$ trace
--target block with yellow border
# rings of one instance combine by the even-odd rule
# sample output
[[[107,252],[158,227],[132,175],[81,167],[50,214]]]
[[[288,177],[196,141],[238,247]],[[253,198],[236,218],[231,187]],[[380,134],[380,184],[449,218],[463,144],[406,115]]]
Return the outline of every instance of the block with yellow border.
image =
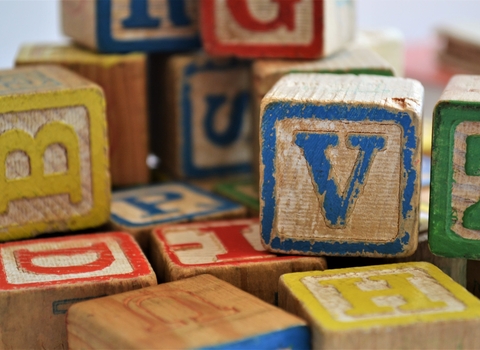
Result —
[[[433,349],[445,348],[466,349],[479,348],[480,340],[480,301],[430,263],[415,262],[395,264],[287,274],[280,277],[279,294],[279,306],[307,320],[312,330],[312,346],[316,349],[330,349],[367,348],[371,349],[400,348]]]
[[[51,66],[38,66],[0,71],[0,241],[32,237],[43,233],[81,229],[101,225],[108,220],[110,208],[110,182],[107,157],[108,151],[104,96],[100,87],[63,68]]]

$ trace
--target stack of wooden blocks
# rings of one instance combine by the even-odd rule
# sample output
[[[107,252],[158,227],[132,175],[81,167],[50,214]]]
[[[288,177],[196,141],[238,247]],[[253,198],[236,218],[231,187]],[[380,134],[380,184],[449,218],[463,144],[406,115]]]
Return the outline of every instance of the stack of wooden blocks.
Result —
[[[0,121],[1,167],[0,260],[0,341],[4,349],[31,348],[59,349],[108,348],[205,348],[214,349],[479,348],[480,301],[466,290],[466,259],[480,259],[480,219],[476,219],[480,182],[480,77],[460,76],[453,78],[435,109],[429,235],[419,228],[420,205],[428,206],[428,183],[421,185],[421,143],[423,88],[419,82],[396,76],[402,67],[394,67],[367,45],[356,40],[354,1],[340,0],[67,0],[60,2],[64,33],[73,39],[70,45],[24,44],[16,59],[17,68],[0,72]]]

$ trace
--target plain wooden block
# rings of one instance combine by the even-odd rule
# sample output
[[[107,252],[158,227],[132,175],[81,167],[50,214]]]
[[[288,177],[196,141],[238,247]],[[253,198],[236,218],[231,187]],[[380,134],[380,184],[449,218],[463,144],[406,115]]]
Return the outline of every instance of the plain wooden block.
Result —
[[[201,27],[203,44],[206,51],[213,56],[233,56],[249,58],[271,57],[282,58],[297,58],[310,59],[327,56],[337,51],[353,40],[355,32],[355,10],[353,1],[315,0],[257,0],[253,1],[245,0],[201,0]]]
[[[251,168],[251,142],[250,75],[250,66],[248,62],[231,59],[215,59],[202,54],[172,55],[167,64],[167,82],[165,89],[168,104],[163,115],[155,116],[161,119],[158,134],[162,141],[161,147],[156,151],[168,172],[179,178],[202,178],[249,172]]]
[[[278,281],[281,274],[301,271],[324,270],[326,266],[325,259],[317,257],[279,256],[265,251],[261,244],[258,219],[244,219],[242,220],[227,220],[201,223],[167,226],[156,229],[152,232],[151,251],[150,255],[153,267],[157,274],[159,281],[169,282],[203,274],[210,274],[231,284],[271,304],[276,304]]]
[[[110,181],[108,169],[105,103],[102,91],[98,86],[77,75],[59,67],[41,66],[0,71],[0,214],[0,241],[32,237],[41,233],[74,230],[98,226],[108,221],[110,200]]]
[[[119,53],[136,51],[147,52],[192,50],[200,47],[200,42],[198,30],[198,0],[61,0],[61,16],[63,33],[82,45],[100,52],[111,53]]]
[[[145,251],[148,249],[149,234],[153,227],[185,222],[244,217],[247,210],[242,206],[197,187],[182,182],[166,182],[166,183],[113,192],[112,199],[110,224],[117,230],[130,232],[134,236]]]
[[[478,215],[480,182],[480,80],[479,76],[458,75],[453,77],[448,84],[434,110],[433,123],[433,131],[429,228],[429,244],[433,253],[441,256],[474,259],[480,259],[480,216]]]
[[[16,58],[16,66],[39,64],[57,64],[69,69],[101,86],[104,91],[107,104],[107,112],[110,158],[110,169],[113,186],[121,186],[147,183],[149,179],[149,171],[146,164],[149,145],[148,135],[147,102],[146,96],[147,80],[146,54],[113,55],[96,53],[70,45],[37,45],[23,45]]]
[[[250,178],[234,179],[234,180],[218,182],[213,190],[219,194],[243,205],[247,208],[250,216],[255,217],[259,217],[259,201],[258,184],[253,179],[249,177]]]
[[[156,284],[156,277],[149,263],[132,237],[125,233],[107,233],[40,239],[0,244],[0,341],[2,349],[67,349],[67,338],[65,322],[65,315],[69,306],[80,301],[154,285]]]
[[[263,99],[261,110],[261,130],[260,207],[262,240],[268,251],[291,254],[387,257],[412,255],[417,246],[421,159],[420,142],[423,87],[416,80],[390,77],[318,74],[291,74],[282,78]]]
[[[480,335],[477,330],[480,325],[480,301],[430,263],[403,263],[396,264],[290,274],[283,275],[280,280],[279,293],[279,306],[305,319],[312,329],[312,347],[316,349],[479,349]]]
[[[138,349],[301,349],[308,349],[310,342],[310,335],[304,321],[256,298],[210,275],[202,275],[183,280],[76,304],[69,309],[67,317],[68,341],[70,349],[101,348],[115,349],[119,348]]]
[[[367,74],[389,76],[395,76],[395,71],[391,65],[372,50],[368,48],[351,45],[347,48],[335,54],[325,58],[311,61],[278,59],[274,60],[270,59],[261,59],[255,60],[252,66],[252,92],[253,122],[252,126],[253,140],[253,152],[252,163],[255,177],[258,183],[259,177],[259,164],[260,148],[259,144],[260,108],[261,102],[264,97],[275,84],[284,76],[291,73],[320,73],[343,74]]]

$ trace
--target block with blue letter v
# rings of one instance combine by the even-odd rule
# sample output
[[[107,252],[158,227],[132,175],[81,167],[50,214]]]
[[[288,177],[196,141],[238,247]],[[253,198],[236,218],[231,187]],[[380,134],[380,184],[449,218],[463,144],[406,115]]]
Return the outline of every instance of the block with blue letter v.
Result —
[[[420,83],[407,79],[386,77],[318,74],[291,74],[281,79],[262,101],[260,182],[261,200],[261,228],[263,243],[272,252],[317,255],[341,255],[378,257],[411,255],[417,247],[421,151],[420,143],[423,88]]]

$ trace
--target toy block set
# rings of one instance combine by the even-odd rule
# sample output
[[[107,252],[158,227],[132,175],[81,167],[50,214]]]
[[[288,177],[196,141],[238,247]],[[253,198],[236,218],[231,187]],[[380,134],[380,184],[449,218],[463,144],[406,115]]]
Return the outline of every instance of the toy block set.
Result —
[[[68,44],[23,44],[15,61],[17,68],[0,72],[0,289],[0,347],[8,349],[160,348],[165,349],[314,349],[480,348],[480,277],[476,271],[480,257],[480,221],[477,217],[480,195],[480,76],[454,76],[437,104],[433,122],[431,180],[422,166],[430,163],[422,151],[423,86],[416,80],[402,78],[402,35],[393,29],[360,34],[355,29],[355,1],[338,0],[64,0],[59,1],[63,32],[73,40]],[[339,261],[369,258],[367,265],[327,269]]]

